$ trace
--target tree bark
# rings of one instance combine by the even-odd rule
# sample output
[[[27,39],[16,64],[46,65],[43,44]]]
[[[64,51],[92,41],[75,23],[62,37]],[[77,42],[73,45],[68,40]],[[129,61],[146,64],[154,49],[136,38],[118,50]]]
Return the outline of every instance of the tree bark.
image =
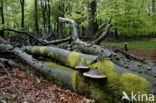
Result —
[[[50,22],[51,17],[50,12],[51,14],[50,2],[50,0],[48,0],[48,33],[52,32],[51,31],[51,22],[50,24],[51,20]]]
[[[98,56],[89,55],[76,52],[72,52],[67,50],[58,48],[57,47],[49,46],[51,47],[41,46],[27,46],[23,48],[23,50],[34,55],[40,55],[48,57],[54,59],[52,60],[56,60],[61,63],[67,66],[74,68],[78,65],[81,65],[82,63],[91,64],[91,61],[92,63],[94,59],[95,61]]]
[[[43,0],[41,0],[41,6],[42,10],[43,20],[44,30],[46,30],[46,19],[45,15],[47,6],[46,7],[46,3],[44,4]]]
[[[21,4],[21,11],[22,15],[21,20],[21,27],[24,28],[24,3],[25,1],[24,0],[20,0]]]
[[[98,25],[96,20],[95,22],[95,18],[96,14],[95,15],[96,11],[96,8],[97,4],[96,0],[88,1],[90,0],[86,1],[88,2],[88,9],[89,9],[88,11],[89,15],[88,20],[87,32],[87,36],[89,36],[93,37],[97,31],[98,29]]]
[[[35,0],[35,25],[36,33],[40,33],[39,32],[38,19],[38,12],[37,7],[38,3],[37,0]]]
[[[99,37],[90,44],[99,44],[108,36],[110,27],[111,27],[111,24],[107,24],[106,27],[105,32]]]
[[[3,5],[3,1],[1,1],[1,17],[3,27],[5,23],[4,16]],[[2,37],[4,37],[4,31],[3,31],[1,32],[0,32]]]

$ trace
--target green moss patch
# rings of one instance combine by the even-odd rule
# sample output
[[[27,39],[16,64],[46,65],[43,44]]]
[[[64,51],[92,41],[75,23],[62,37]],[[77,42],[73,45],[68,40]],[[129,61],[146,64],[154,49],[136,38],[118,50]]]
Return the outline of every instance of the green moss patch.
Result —
[[[72,52],[68,57],[68,61],[70,66],[72,67],[76,67],[74,66],[78,65],[78,61],[80,61],[80,54],[76,52]]]
[[[77,92],[77,82],[78,72],[76,72],[78,71],[74,72],[71,74],[72,82],[72,86],[74,91]]]
[[[45,50],[46,52],[47,47],[41,47],[40,49],[40,53],[43,54],[44,54]]]
[[[12,46],[8,44],[6,45],[6,49],[8,52],[11,48],[12,50]]]
[[[35,55],[36,49],[34,46],[31,51],[33,55],[34,53]]]
[[[55,54],[53,51],[51,51],[48,53],[48,57],[49,56],[53,58]]]
[[[120,96],[122,95],[122,91],[127,91],[125,92],[129,94],[133,91],[134,93],[138,93],[139,92],[145,94],[145,93],[148,94],[147,89],[147,88],[151,86],[151,84],[145,79],[137,75],[130,73],[124,73],[122,74],[114,71],[114,67],[115,67],[113,63],[112,62],[108,60],[103,60],[105,61],[99,61],[96,63],[90,66],[91,69],[95,69],[93,68],[98,67],[99,72],[107,76],[107,81],[106,85],[103,86],[104,89],[108,89],[104,92],[108,94],[111,93],[115,96],[115,95]],[[106,97],[106,99],[110,99],[110,97]],[[100,98],[98,94],[98,97],[96,98]],[[102,98],[104,98],[104,97],[100,97]]]

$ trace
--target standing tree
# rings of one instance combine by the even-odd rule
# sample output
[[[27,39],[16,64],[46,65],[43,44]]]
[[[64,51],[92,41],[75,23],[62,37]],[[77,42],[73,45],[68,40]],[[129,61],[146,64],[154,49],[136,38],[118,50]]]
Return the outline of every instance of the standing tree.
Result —
[[[93,36],[96,32],[98,29],[98,25],[95,19],[96,8],[97,4],[96,0],[91,0],[93,1],[89,1],[87,2],[88,6],[89,11],[88,9],[89,14],[88,21],[87,31],[87,35],[90,36],[90,35]]]
[[[35,21],[36,33],[40,33],[39,32],[38,19],[38,15],[37,10],[38,12],[37,7],[37,0],[35,0]]]
[[[21,22],[21,27],[24,28],[24,0],[20,0],[21,6],[21,11],[22,15]]]
[[[2,24],[4,27],[5,22],[4,18],[3,5],[3,1],[1,1],[1,9],[0,7],[1,11]],[[4,36],[4,32],[2,30],[1,35],[3,38]]]
[[[49,34],[51,30],[50,19],[51,18],[50,11],[51,13],[50,6],[50,0],[48,0],[48,32]]]

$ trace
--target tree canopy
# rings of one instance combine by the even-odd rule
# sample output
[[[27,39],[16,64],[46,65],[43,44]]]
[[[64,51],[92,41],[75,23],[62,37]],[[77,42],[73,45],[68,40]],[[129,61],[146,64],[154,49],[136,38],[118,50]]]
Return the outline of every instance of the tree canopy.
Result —
[[[96,27],[100,28],[102,25],[108,22],[110,18],[112,19],[112,23],[111,34],[120,35],[126,35],[130,36],[141,35],[156,35],[156,13],[155,8],[156,10],[156,6],[155,0],[0,0],[1,17],[0,19],[1,23],[0,25],[0,29],[5,28],[15,28],[19,30],[23,29],[21,30],[32,32],[36,32],[36,26],[38,23],[39,32],[40,34],[44,32],[49,33],[52,31],[54,31],[59,34],[63,35],[67,35],[71,34],[71,31],[66,29],[66,28],[70,27],[70,25],[61,23],[59,22],[58,17],[64,17],[73,19],[78,23],[79,31],[81,35],[86,35],[88,31],[87,30],[88,25],[91,25],[90,22],[97,22]],[[24,8],[23,13],[24,17],[23,18],[24,22],[22,27],[22,7]],[[96,3],[96,7],[90,6],[88,5],[92,3]],[[94,18],[90,18],[91,14],[89,13],[95,13],[93,14]],[[37,7],[37,13],[34,7]],[[38,1],[37,2],[36,6],[35,5],[35,1]],[[36,16],[37,17],[37,21],[35,21]],[[93,23],[92,26],[96,26]],[[96,33],[97,29],[95,29]]]

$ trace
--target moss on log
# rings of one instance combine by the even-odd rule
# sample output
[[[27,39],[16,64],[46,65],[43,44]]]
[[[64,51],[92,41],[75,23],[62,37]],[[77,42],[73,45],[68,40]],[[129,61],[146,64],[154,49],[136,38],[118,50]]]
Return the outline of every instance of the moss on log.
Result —
[[[49,57],[56,60],[65,65],[70,67],[75,68],[75,66],[80,65],[83,63],[86,63],[87,65],[91,64],[91,62],[97,58],[97,56],[89,55],[84,54],[76,52],[73,52],[66,50],[55,47],[38,46],[37,46],[26,46],[28,47],[24,47],[23,50],[25,50],[25,51],[34,55],[40,55]]]
[[[85,77],[79,72],[73,69],[54,64],[55,63],[45,62],[43,63],[34,59],[29,55],[25,53],[17,48],[11,50],[18,56],[22,59],[28,64],[33,67],[41,73],[42,73],[44,77],[50,81],[55,81],[53,82],[59,85],[70,89],[79,93],[81,93],[87,96],[91,96],[101,103],[108,103],[106,102],[113,103],[118,102],[121,100],[122,94],[123,96],[122,91],[125,91],[129,96],[132,91],[136,93],[140,92],[140,94],[150,94],[149,89],[155,93],[156,93],[155,86],[154,88],[156,79],[152,77],[134,72],[128,70],[114,64],[111,60],[105,60],[96,62],[98,63],[91,64],[89,65],[92,70],[96,67],[98,67],[99,72],[107,76],[107,78],[105,79],[93,79]],[[72,52],[68,51],[64,52],[65,51],[62,49],[56,48],[51,51],[52,50],[47,51],[49,47],[38,47],[40,48],[35,47],[31,47],[28,51],[32,52],[32,48],[36,48],[34,53],[36,54],[36,53],[40,55],[47,56],[48,53],[51,52],[50,55],[55,56],[53,55],[57,55],[56,57],[62,56],[62,59],[58,59],[58,61],[68,60]],[[78,64],[79,62],[80,64],[82,56],[86,62],[88,60],[93,60],[97,57],[95,56],[89,55],[89,57],[85,54],[84,54],[79,53],[81,58],[77,60]],[[73,65],[70,65],[69,60],[67,65],[73,67]],[[66,64],[68,62],[61,62]],[[64,53],[62,54],[63,51]]]
[[[138,93],[138,91],[142,94],[148,94],[147,88],[148,89],[151,85],[151,83],[145,79],[135,74],[124,72],[126,73],[123,73],[115,72],[115,66],[112,62],[108,60],[104,60],[91,65],[90,66],[91,69],[95,68],[93,67],[98,67],[100,72],[103,74],[107,75],[107,79],[94,79],[88,78],[83,76],[82,73],[67,67],[61,66],[54,63],[48,62],[44,62],[44,64],[52,68],[56,68],[61,70],[71,72],[69,81],[74,89],[74,91],[87,96],[91,96],[99,102],[101,103],[105,103],[109,102],[110,103],[119,102],[121,99],[122,95],[122,91],[125,91],[129,96],[133,90],[134,93]],[[61,83],[55,82],[57,84],[61,85]],[[68,75],[62,75],[65,77]]]

